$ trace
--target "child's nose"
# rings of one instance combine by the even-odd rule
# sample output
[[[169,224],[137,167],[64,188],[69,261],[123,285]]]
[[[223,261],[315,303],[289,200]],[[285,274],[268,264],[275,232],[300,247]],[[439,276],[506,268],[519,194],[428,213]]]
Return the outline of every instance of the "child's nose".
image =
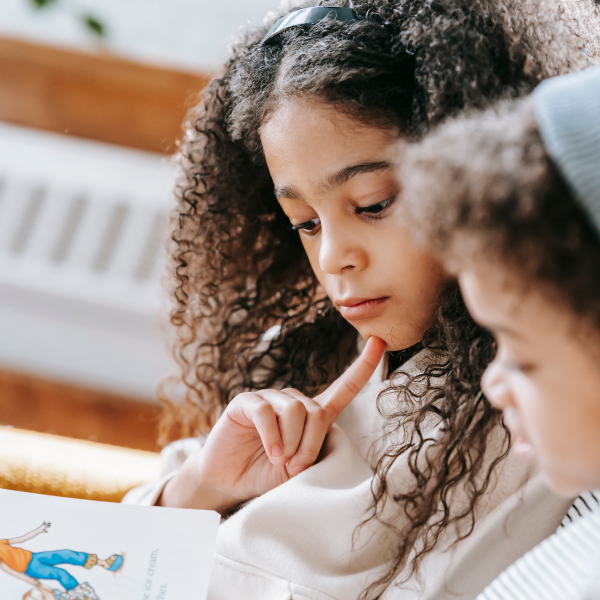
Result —
[[[340,228],[328,227],[324,224],[322,224],[323,229],[319,257],[320,268],[326,273],[334,275],[340,274],[343,270],[356,269],[362,270],[366,265],[366,255],[363,248],[351,235],[345,234]]]
[[[502,410],[512,404],[512,396],[506,381],[504,371],[497,361],[493,361],[488,367],[482,376],[481,385],[482,390],[492,405],[497,409]]]

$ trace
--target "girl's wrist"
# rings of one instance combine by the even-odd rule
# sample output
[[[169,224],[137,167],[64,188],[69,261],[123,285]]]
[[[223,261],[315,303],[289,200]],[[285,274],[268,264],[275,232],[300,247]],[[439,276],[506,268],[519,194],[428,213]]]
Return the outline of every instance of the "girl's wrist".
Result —
[[[161,495],[156,504],[164,507],[209,510],[217,511],[222,515],[228,514],[239,502],[202,481],[190,466],[188,461],[173,478],[169,480],[165,486]]]

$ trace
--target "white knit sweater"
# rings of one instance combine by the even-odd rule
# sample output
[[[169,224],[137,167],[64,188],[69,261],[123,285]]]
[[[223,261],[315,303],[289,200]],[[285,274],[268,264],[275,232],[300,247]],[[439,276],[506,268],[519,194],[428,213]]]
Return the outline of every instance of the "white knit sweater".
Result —
[[[393,554],[397,542],[389,530],[374,521],[357,531],[370,503],[373,472],[368,456],[371,448],[381,437],[382,421],[376,410],[377,395],[388,383],[382,381],[383,361],[370,382],[338,419],[327,438],[322,460],[298,476],[249,503],[220,526],[208,600],[353,600],[385,568]],[[511,453],[496,470],[496,474],[479,506],[475,529],[468,538],[448,549],[458,532],[448,532],[444,543],[425,558],[418,579],[401,588],[390,586],[384,593],[385,600],[447,599],[459,597],[463,600],[473,598],[505,568],[556,530],[574,499],[560,499],[546,489],[538,476],[528,477],[531,468]],[[165,484],[189,454],[201,448],[202,440],[182,440],[163,450],[165,476],[161,481],[131,490],[123,502],[150,506],[155,503]],[[393,468],[392,481],[397,490],[409,484],[411,476],[405,461],[400,459]],[[420,369],[426,357],[421,352],[404,369]],[[401,526],[403,515],[391,513],[386,516]],[[454,500],[460,502],[460,489]]]
[[[600,506],[590,501],[589,508],[594,511],[580,518],[541,543],[517,561],[490,584],[476,600],[598,600],[600,596]]]

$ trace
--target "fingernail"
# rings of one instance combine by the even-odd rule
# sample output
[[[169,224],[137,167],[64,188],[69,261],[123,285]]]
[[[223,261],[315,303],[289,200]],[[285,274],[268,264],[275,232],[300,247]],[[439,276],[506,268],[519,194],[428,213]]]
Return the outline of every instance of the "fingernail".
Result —
[[[291,466],[289,470],[292,476],[296,476],[305,470],[306,470],[306,467],[300,465],[296,465],[292,467]]]
[[[271,452],[272,457],[277,458],[281,457],[283,455],[283,451],[281,447],[278,445],[276,445],[272,447]]]

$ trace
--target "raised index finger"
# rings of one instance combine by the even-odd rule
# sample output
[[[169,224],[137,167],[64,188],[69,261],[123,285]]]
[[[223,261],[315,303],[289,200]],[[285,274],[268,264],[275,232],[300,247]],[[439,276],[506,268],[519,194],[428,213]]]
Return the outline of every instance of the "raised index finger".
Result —
[[[353,364],[324,392],[314,399],[329,413],[330,427],[340,414],[352,401],[364,387],[377,368],[385,350],[385,342],[379,338],[371,336],[361,354]]]

